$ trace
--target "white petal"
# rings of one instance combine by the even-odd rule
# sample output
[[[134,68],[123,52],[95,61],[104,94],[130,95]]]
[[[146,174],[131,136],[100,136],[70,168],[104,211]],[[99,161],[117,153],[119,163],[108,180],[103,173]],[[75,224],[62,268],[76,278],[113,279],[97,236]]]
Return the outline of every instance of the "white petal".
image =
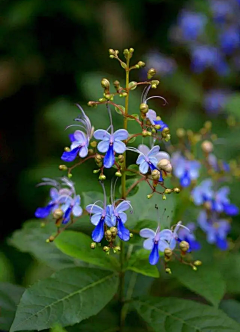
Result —
[[[76,205],[74,206],[72,211],[74,216],[77,217],[81,215],[82,213],[82,208],[78,205]]]
[[[120,214],[119,212],[119,217],[120,217],[123,223],[125,223],[127,221],[127,217],[126,213],[122,212]]]
[[[78,130],[77,129],[74,133],[74,136],[75,140],[79,142],[79,145],[85,142],[86,141],[86,137],[84,133],[82,131]]]
[[[166,152],[161,151],[159,152],[155,155],[155,159],[156,158],[158,162],[162,159],[165,159],[170,160],[170,155]]]
[[[159,244],[158,242],[158,247],[159,251],[164,252],[165,249],[168,248],[169,248],[169,244],[165,241],[160,239]]]

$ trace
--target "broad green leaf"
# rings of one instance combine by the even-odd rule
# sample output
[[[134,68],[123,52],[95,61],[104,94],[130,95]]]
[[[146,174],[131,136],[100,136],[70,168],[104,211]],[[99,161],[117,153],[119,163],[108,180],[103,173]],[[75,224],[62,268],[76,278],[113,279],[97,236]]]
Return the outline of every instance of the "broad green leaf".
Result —
[[[118,276],[112,272],[89,268],[74,267],[58,271],[50,278],[38,282],[24,292],[17,310],[15,318],[11,328],[11,332],[23,330],[42,330],[52,327],[56,322],[63,327],[75,324],[89,317],[97,314],[112,298],[116,292],[118,287]]]
[[[124,173],[128,176],[136,176],[138,171],[139,171],[139,166],[135,164],[132,164],[128,166],[127,168],[128,170]]]
[[[221,272],[226,283],[226,288],[227,292],[235,294],[240,294],[240,282],[239,284],[240,276],[240,256],[239,254],[235,254],[231,253],[233,254],[228,254],[220,260],[219,261],[218,267]]]
[[[17,307],[17,306],[24,291],[24,288],[19,286],[8,283],[0,283],[0,306],[1,310],[0,319],[0,329],[2,330],[9,331],[11,325],[13,321]]]
[[[88,236],[82,233],[73,231],[65,231],[58,236],[55,241],[56,246],[64,253],[72,257],[78,258],[79,260],[96,265],[109,270],[117,270],[119,267],[119,262],[114,256],[108,255],[102,250],[102,248],[97,246],[95,249],[91,249],[92,239]]]
[[[14,276],[13,267],[11,263],[8,258],[3,254],[5,253],[0,252],[0,282],[14,282]]]
[[[55,270],[61,269],[67,267],[76,266],[77,261],[70,257],[65,255],[56,247],[54,242],[52,243],[46,243],[46,241],[52,233],[56,232],[56,228],[53,223],[46,224],[44,228],[40,226],[40,221],[36,221],[30,220],[24,224],[22,229],[14,232],[12,236],[9,240],[9,244],[13,246],[19,250],[23,252],[28,252],[39,261],[44,263],[50,267]]]
[[[240,116],[240,93],[234,93],[229,99],[228,103],[226,105],[226,111],[238,117]]]
[[[228,299],[230,300],[225,300],[221,302],[220,307],[228,316],[235,320],[239,323],[240,323],[240,314],[239,316],[240,310],[240,302],[237,301],[232,299]]]
[[[139,314],[155,332],[165,331],[166,332],[201,332],[238,332],[240,329],[240,325],[235,322],[220,310],[212,307],[188,300],[173,298],[146,297],[133,301],[133,305]]]
[[[102,192],[90,191],[86,192],[83,192],[81,198],[82,196],[83,202],[84,203],[82,204],[85,208],[88,204],[93,204],[97,201],[103,201],[104,197]],[[100,189],[101,189],[100,185],[99,188]]]
[[[174,194],[167,195],[167,199],[162,201],[162,195],[158,194],[154,194],[152,198],[148,199],[147,195],[151,193],[151,189],[149,185],[144,181],[138,185],[139,191],[131,197],[131,203],[133,207],[134,213],[128,215],[128,220],[126,224],[130,229],[134,229],[138,222],[142,220],[148,220],[153,221],[160,222],[162,228],[170,227],[171,220],[174,210]],[[159,215],[156,210],[155,205],[159,206],[158,207]],[[167,211],[163,214],[165,208]]]
[[[138,183],[135,187],[134,185],[137,181],[137,179],[127,179],[125,183],[126,190],[128,193],[128,197],[135,195],[138,191],[139,190],[139,186]],[[121,195],[122,191],[122,185],[120,185],[119,188],[119,192]]]
[[[183,285],[192,291],[200,295],[217,307],[224,295],[225,291],[225,283],[223,278],[221,274],[218,269],[210,266],[200,266],[196,272],[190,267],[183,264],[175,264],[172,270],[173,276],[177,278]]]
[[[127,263],[127,270],[131,270],[138,273],[142,274],[146,276],[157,278],[159,277],[159,272],[156,266],[149,263],[149,256],[150,252],[144,249],[140,249],[135,252],[131,255],[131,257]]]

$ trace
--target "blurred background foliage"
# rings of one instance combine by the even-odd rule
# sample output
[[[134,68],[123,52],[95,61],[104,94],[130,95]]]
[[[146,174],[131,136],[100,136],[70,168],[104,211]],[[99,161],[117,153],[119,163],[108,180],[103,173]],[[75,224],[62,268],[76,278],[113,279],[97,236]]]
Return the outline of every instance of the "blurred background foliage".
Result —
[[[217,46],[218,26],[214,24],[208,0],[140,0],[136,1],[70,0],[49,1],[33,0],[2,0],[0,4],[1,17],[0,34],[0,105],[1,113],[0,136],[2,222],[1,236],[2,240],[0,258],[0,281],[15,282],[26,285],[45,275],[50,275],[57,268],[45,261],[43,265],[35,262],[29,254],[21,254],[4,240],[14,230],[20,228],[24,221],[32,218],[37,207],[43,204],[48,188],[35,188],[42,177],[57,177],[63,175],[58,169],[63,148],[69,144],[68,136],[69,132],[64,130],[78,114],[76,103],[81,104],[97,128],[107,128],[109,120],[101,107],[88,110],[87,101],[96,100],[102,95],[101,78],[106,77],[111,81],[117,79],[123,83],[124,73],[121,67],[109,58],[108,53],[109,48],[122,50],[132,46],[135,50],[133,62],[145,61],[148,69],[155,66],[158,71],[157,78],[161,81],[156,94],[166,97],[168,104],[163,107],[161,100],[153,103],[157,112],[171,129],[173,145],[176,141],[175,130],[180,127],[199,131],[205,121],[213,119],[213,131],[223,140],[215,148],[216,155],[225,161],[239,157],[239,135],[238,118],[240,114],[240,92],[239,67],[234,67],[231,57],[226,58],[230,65],[230,70],[227,75],[220,75],[210,68],[197,73],[192,70],[191,47],[178,41],[178,32],[174,27],[183,8],[187,7],[205,14],[208,19],[202,41]],[[74,176],[78,192],[98,190],[98,182],[92,173],[94,166],[87,165],[76,170]],[[218,106],[211,112],[206,108],[206,94],[213,89],[223,89],[229,92],[227,102]],[[138,113],[141,95],[140,89],[133,92],[130,102],[130,113]],[[240,200],[238,180],[231,183],[231,199],[239,206]],[[133,81],[146,80],[145,70],[131,72]],[[166,292],[177,289],[176,280],[170,283],[166,275],[167,282],[163,281]],[[119,114],[113,113],[116,128],[121,126]],[[237,238],[240,230],[236,222],[233,229],[233,238]],[[200,255],[203,261],[208,254],[208,245]],[[160,57],[164,55],[170,62],[161,62]],[[130,131],[134,132],[134,124],[131,124]],[[35,257],[42,254],[34,253]]]

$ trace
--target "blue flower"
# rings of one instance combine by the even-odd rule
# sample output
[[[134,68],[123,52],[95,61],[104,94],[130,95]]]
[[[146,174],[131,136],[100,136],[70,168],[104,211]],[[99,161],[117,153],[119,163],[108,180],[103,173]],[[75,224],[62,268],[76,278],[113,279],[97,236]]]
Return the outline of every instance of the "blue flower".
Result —
[[[189,243],[189,250],[187,251],[191,252],[189,251],[199,250],[201,247],[200,243],[197,241],[195,236],[193,232],[195,231],[196,227],[197,226],[193,223],[188,223],[186,226],[186,228],[182,228],[179,230],[178,237],[178,242],[185,241]]]
[[[78,217],[81,215],[82,215],[82,209],[80,206],[81,200],[79,195],[77,195],[68,202],[64,204],[61,208],[64,213],[63,216],[62,224],[67,224],[70,220],[71,215]]]
[[[228,66],[225,60],[222,55],[217,48],[214,47],[209,45],[197,45],[192,48],[191,53],[192,63],[191,63],[193,71],[197,73],[202,73],[205,69],[210,68],[214,69],[219,75],[223,76],[228,74],[229,70]]]
[[[127,139],[129,135],[126,129],[120,129],[113,133],[112,131],[111,135],[108,131],[101,129],[94,131],[94,135],[95,139],[100,140],[97,147],[100,152],[104,153],[106,152],[103,162],[105,168],[110,168],[114,165],[115,159],[114,152],[119,153],[119,154],[124,153],[126,149],[126,145],[121,141]]]
[[[216,192],[215,197],[216,198],[212,200],[212,210],[215,211],[220,212],[224,212],[228,215],[230,216],[234,216],[238,214],[239,212],[239,208],[235,205],[230,203],[228,196],[230,192],[230,191],[229,187],[226,186],[221,188]]]
[[[156,51],[150,51],[150,52],[146,54],[145,59],[146,57],[146,68],[155,68],[158,73],[162,76],[167,76],[172,74],[176,69],[176,63],[174,59],[167,57],[164,55]]]
[[[173,153],[173,154],[171,159],[173,167],[174,175],[178,178],[180,179],[180,183],[182,187],[188,187],[191,183],[191,181],[197,179],[199,176],[199,172],[201,165],[198,161],[192,160],[188,160],[184,157],[178,152]]]
[[[211,179],[207,179],[203,181],[200,184],[194,188],[191,193],[194,203],[198,206],[203,204],[204,202],[212,200],[214,193],[212,189],[212,186],[213,184]]]
[[[58,208],[59,202],[59,191],[55,188],[51,188],[50,190],[50,194],[51,200],[46,207],[38,208],[35,212],[35,216],[38,218],[44,218],[48,217],[50,213],[54,211],[54,210]]]
[[[228,100],[228,94],[225,90],[217,89],[212,89],[205,94],[204,101],[204,106],[207,112],[211,114],[218,114],[223,111],[224,108]]]
[[[139,153],[139,155],[137,159],[136,164],[139,165],[139,170],[142,174],[146,174],[149,170],[149,168],[152,170],[156,169],[158,161],[156,156],[159,152],[160,148],[159,146],[154,146],[150,151],[145,145],[141,145],[140,148],[143,146],[142,151],[139,150],[141,149],[132,148],[134,147],[129,147],[128,150]]]
[[[200,13],[183,10],[180,15],[178,20],[178,24],[180,29],[182,33],[183,38],[187,41],[189,41],[196,40],[198,36],[200,36],[204,31],[206,24],[207,19],[206,16]]]
[[[140,231],[140,236],[147,239],[143,242],[143,247],[146,249],[151,251],[149,258],[149,263],[152,265],[156,265],[159,260],[159,252],[164,252],[165,249],[169,248],[173,250],[177,244],[173,241],[170,245],[170,242],[173,238],[173,232],[169,229],[165,229],[161,231],[159,226],[155,232],[149,228],[145,228]]]
[[[228,243],[226,239],[228,233],[229,233],[230,229],[230,225],[228,221],[224,219],[217,219],[215,213],[212,217],[208,217],[208,216],[205,210],[202,210],[199,215],[198,218],[198,223],[201,229],[206,233],[207,237],[207,241],[211,244],[216,244],[221,250],[225,250],[228,249]]]
[[[220,44],[222,49],[224,53],[228,55],[232,54],[235,50],[239,48],[240,44],[240,31],[238,27],[231,26],[224,30],[220,35]]]
[[[66,151],[62,154],[61,159],[66,162],[70,162],[73,161],[79,154],[79,157],[84,158],[88,155],[88,146],[93,132],[93,128],[89,119],[84,112],[82,108],[78,105],[77,105],[79,108],[82,114],[74,120],[81,123],[81,125],[71,125],[66,128],[68,128],[73,126],[77,126],[82,128],[86,131],[77,130],[72,134],[69,136],[72,143],[70,148],[72,149],[68,152]]]
[[[96,226],[92,233],[92,238],[94,242],[101,242],[102,239],[104,235],[104,223],[105,223],[110,227],[113,225],[107,221],[110,219],[106,219],[106,204],[103,208],[98,205],[94,204],[90,204],[86,206],[86,210],[91,214],[91,223]]]
[[[221,23],[225,22],[226,19],[233,14],[234,14],[234,7],[232,2],[231,1],[219,0],[212,0],[211,3],[211,8],[213,15],[214,19],[219,23]]]
[[[164,131],[162,130],[169,127],[161,120],[157,119],[156,112],[153,110],[151,109],[150,108],[146,114],[146,118],[150,121],[152,125],[160,125],[160,129],[157,130],[161,132]]]

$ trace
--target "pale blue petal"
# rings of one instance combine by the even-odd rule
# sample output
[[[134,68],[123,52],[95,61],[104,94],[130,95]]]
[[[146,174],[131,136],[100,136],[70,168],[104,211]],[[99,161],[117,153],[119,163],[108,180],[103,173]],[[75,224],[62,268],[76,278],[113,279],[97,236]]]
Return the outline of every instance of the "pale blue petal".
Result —
[[[215,243],[216,239],[216,235],[214,231],[211,231],[207,233],[207,241],[211,244]]]
[[[68,202],[66,203],[61,206],[61,210],[64,212],[66,212],[70,205],[70,202]]]
[[[80,150],[79,155],[81,158],[85,158],[88,154],[88,147],[86,146],[82,146]]]
[[[159,237],[162,241],[163,240],[170,241],[173,237],[173,232],[169,229],[165,229],[161,231],[160,230]]]
[[[169,248],[172,250],[174,250],[176,246],[177,242],[175,239],[172,239],[170,242]]]
[[[143,248],[147,250],[152,250],[152,249],[154,245],[154,240],[151,238],[148,239],[143,242]]]
[[[79,145],[82,145],[84,142],[85,144],[86,138],[85,134],[81,131],[80,130],[76,130],[74,133],[74,137],[77,142],[78,140]]]
[[[185,162],[180,162],[175,165],[174,166],[173,171],[174,169],[174,174],[177,178],[181,178],[184,175],[185,171]]]
[[[125,223],[127,221],[127,217],[126,213],[122,212],[120,214],[119,212],[119,217],[120,217],[123,223]]]
[[[95,131],[93,136],[94,136],[95,139],[100,140],[109,140],[111,135],[106,130],[100,129]]]
[[[156,145],[158,146],[154,146],[150,151],[149,150],[148,157],[153,157],[159,152],[160,148],[160,146]]]
[[[169,244],[165,241],[161,239],[160,240],[158,243],[158,247],[159,251],[164,252],[165,249],[168,248],[169,248]]]
[[[170,159],[170,155],[168,153],[161,151],[159,152],[155,155],[155,159],[156,158],[158,162],[163,159],[171,160]]]
[[[152,239],[154,238],[156,233],[151,229],[147,228],[145,228],[141,230],[140,231],[139,235],[144,238],[148,238]]]
[[[79,205],[75,205],[73,208],[72,212],[75,217],[79,217],[82,213],[82,209]]]
[[[91,216],[91,223],[96,226],[99,222],[102,216],[102,214],[101,213],[97,213]]]
[[[195,161],[190,161],[190,165],[189,172],[190,178],[193,179],[193,180],[198,178],[199,174],[199,170],[200,166],[201,166],[199,162]]]
[[[130,201],[126,200],[122,201],[116,208],[116,210],[118,213],[128,210],[130,206],[129,203],[130,205]]]
[[[109,145],[109,140],[105,140],[107,141],[102,141],[98,143],[97,147],[100,152],[104,153],[108,151]]]
[[[110,214],[106,214],[105,218],[105,222],[108,227],[112,227],[116,226],[116,216],[114,214],[108,215]]]
[[[73,141],[70,147],[71,149],[72,150],[80,146],[79,142],[77,141]]]
[[[122,142],[121,141],[116,139],[115,141],[114,139],[113,148],[116,153],[124,153],[126,149],[126,145]]]
[[[51,188],[50,191],[50,196],[52,199],[52,200],[56,201],[58,199],[59,195],[58,190],[55,188]]]
[[[228,197],[226,196],[228,196],[230,192],[230,188],[226,186],[221,188],[217,191],[216,198],[217,200],[221,200],[222,203],[228,203],[229,201]]]
[[[140,154],[139,155],[136,162],[137,165],[141,164],[142,162],[146,160],[146,157],[144,155]]]
[[[144,161],[140,164],[139,169],[139,170],[142,174],[146,174],[147,173],[149,168],[149,164],[145,161]]]
[[[113,135],[115,141],[115,139],[119,140],[123,140],[127,139],[129,135],[127,131],[128,130],[122,129],[117,130]]]
[[[81,201],[80,196],[81,195],[77,195],[74,200],[74,204],[78,204],[79,205]]]
[[[88,212],[92,214],[98,213],[102,214],[103,208],[97,205],[94,204],[90,204],[86,206],[87,213]]]
[[[141,144],[138,146],[138,150],[143,154],[146,156],[149,152],[150,150],[145,144]]]
[[[149,157],[149,161],[156,167],[157,167],[157,161],[158,163],[157,158],[153,157]]]

